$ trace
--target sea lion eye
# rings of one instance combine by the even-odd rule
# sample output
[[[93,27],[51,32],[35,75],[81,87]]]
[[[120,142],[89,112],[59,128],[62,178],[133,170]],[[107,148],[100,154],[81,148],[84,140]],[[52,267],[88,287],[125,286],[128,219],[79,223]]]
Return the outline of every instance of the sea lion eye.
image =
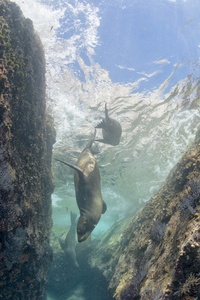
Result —
[[[82,234],[82,232],[83,234],[85,230],[84,229],[84,228],[80,228],[78,231],[78,233]]]

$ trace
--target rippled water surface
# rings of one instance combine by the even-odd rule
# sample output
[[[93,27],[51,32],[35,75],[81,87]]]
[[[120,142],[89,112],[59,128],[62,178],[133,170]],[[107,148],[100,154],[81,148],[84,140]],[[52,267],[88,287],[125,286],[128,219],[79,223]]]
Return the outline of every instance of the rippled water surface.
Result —
[[[121,123],[123,130],[120,144],[115,147],[98,143],[96,158],[100,167],[103,197],[108,206],[108,210],[95,230],[97,233],[103,231],[116,221],[137,209],[141,203],[148,200],[159,188],[172,168],[193,141],[199,124],[199,60],[200,22],[198,13],[200,4],[196,0],[186,1],[177,0],[149,1],[130,0],[114,1],[95,1],[31,0],[27,1],[15,0],[20,6],[25,16],[32,19],[35,28],[42,40],[46,54],[47,111],[53,115],[57,134],[57,141],[54,147],[54,157],[58,156],[64,160],[74,163],[92,135],[93,129],[104,115],[104,106],[106,101],[110,116]],[[55,223],[69,222],[69,216],[65,210],[77,210],[75,199],[73,181],[73,172],[66,167],[53,163],[56,188],[53,196],[54,218]],[[98,130],[99,138],[102,132]]]

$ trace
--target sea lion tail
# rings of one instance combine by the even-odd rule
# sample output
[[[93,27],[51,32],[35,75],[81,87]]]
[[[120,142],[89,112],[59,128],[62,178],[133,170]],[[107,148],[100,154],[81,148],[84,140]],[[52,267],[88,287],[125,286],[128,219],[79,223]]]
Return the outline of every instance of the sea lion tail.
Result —
[[[71,225],[76,225],[76,221],[77,213],[73,213],[71,210],[70,215],[71,221]]]

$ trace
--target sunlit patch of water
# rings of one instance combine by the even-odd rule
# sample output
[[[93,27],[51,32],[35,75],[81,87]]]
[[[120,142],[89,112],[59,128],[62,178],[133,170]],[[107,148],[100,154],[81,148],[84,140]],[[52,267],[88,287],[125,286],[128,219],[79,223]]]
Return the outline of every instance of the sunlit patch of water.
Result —
[[[199,71],[198,62],[177,62],[171,74],[167,76],[159,87],[141,91],[138,87],[143,83],[160,74],[160,66],[169,66],[169,60],[159,58],[151,63],[159,68],[151,73],[140,72],[140,78],[133,82],[121,82],[113,83],[109,75],[109,71],[102,68],[100,64],[95,62],[95,48],[98,44],[98,29],[101,23],[100,8],[89,2],[81,1],[46,0],[42,1],[31,0],[27,1],[15,0],[21,7],[25,16],[32,19],[36,30],[41,38],[43,43],[46,57],[47,109],[54,117],[57,134],[57,141],[54,147],[54,157],[58,156],[64,160],[74,163],[92,135],[94,128],[104,115],[104,104],[107,103],[110,116],[117,119],[121,123],[123,131],[120,144],[115,147],[98,143],[99,153],[95,155],[100,167],[103,197],[108,206],[108,210],[98,225],[100,232],[116,221],[137,209],[140,203],[147,201],[159,188],[172,168],[188,148],[193,141],[200,122],[199,113]],[[55,200],[58,194],[62,201],[53,202],[56,211],[55,218],[59,217],[58,206],[64,211],[68,209],[76,209],[75,196],[72,192],[73,184],[72,172],[66,166],[62,166],[63,173],[67,173],[64,179],[56,178]],[[173,80],[186,64],[190,66],[191,73],[176,84],[172,84]],[[102,136],[99,129],[96,136]],[[54,163],[54,169],[59,168]],[[120,64],[119,68],[124,68]]]

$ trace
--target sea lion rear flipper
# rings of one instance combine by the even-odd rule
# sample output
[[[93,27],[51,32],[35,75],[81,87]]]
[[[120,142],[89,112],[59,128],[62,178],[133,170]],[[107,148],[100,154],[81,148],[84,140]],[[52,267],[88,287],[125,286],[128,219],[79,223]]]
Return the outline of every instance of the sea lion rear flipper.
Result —
[[[55,159],[55,160],[60,162],[72,168],[79,173],[79,174],[82,178],[84,176],[83,172],[79,167],[69,163],[62,161],[58,159]]]
[[[103,119],[99,124],[98,123],[96,127],[95,125],[95,128],[103,128],[104,126],[105,121]]]
[[[98,125],[94,127],[97,128],[103,128],[101,129],[105,128],[106,124],[106,122],[104,118],[99,124],[96,124]]]
[[[105,118],[106,122],[107,122],[109,118],[108,113],[107,104],[105,102]]]
[[[103,200],[103,205],[102,214],[104,214],[106,212],[107,208],[107,206],[105,202]]]

